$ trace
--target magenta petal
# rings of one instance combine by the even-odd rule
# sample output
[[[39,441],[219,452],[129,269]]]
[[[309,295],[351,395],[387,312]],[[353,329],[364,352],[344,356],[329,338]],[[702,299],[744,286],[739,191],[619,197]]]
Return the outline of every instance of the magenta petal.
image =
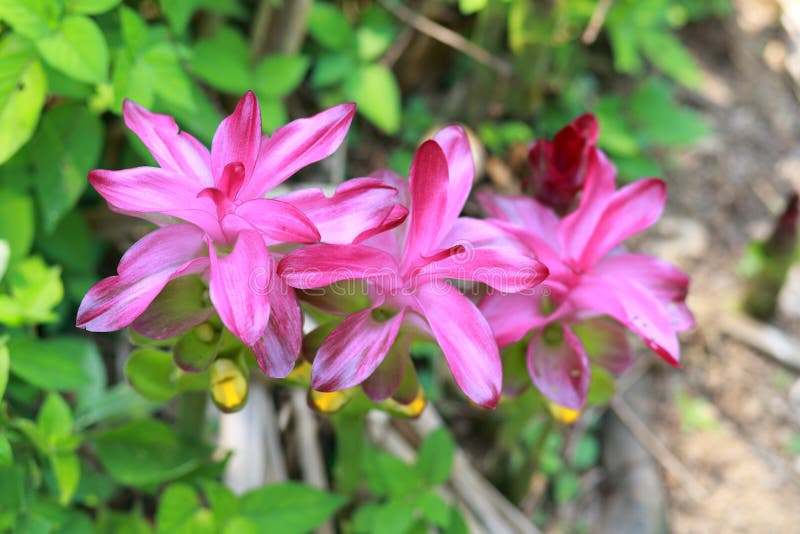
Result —
[[[491,217],[505,221],[515,225],[539,236],[556,248],[556,238],[559,224],[558,216],[549,208],[529,197],[497,195],[486,191],[480,191],[476,196],[483,209]]]
[[[579,336],[588,356],[591,360],[610,372],[618,376],[627,371],[633,364],[633,354],[628,341],[626,328],[616,321],[605,317],[596,317],[581,322],[572,326],[573,331]]]
[[[513,247],[497,247],[495,248],[467,248],[442,260],[431,263],[420,271],[420,275],[435,278],[446,278],[479,282],[503,292],[514,293],[533,288],[543,281],[550,272],[541,262]]]
[[[441,218],[440,227],[446,232],[459,215],[463,208],[473,184],[474,176],[474,162],[468,137],[464,129],[459,126],[451,125],[440,130],[433,138],[444,152],[448,168],[449,180],[447,199],[447,207]]]
[[[596,227],[580,256],[572,259],[579,260],[581,267],[590,268],[607,253],[627,238],[648,228],[661,216],[666,200],[666,188],[663,181],[656,179],[646,179],[637,181],[617,191],[609,201],[607,207],[599,219]]]
[[[243,198],[259,198],[302,168],[325,158],[332,154],[341,144],[348,130],[355,111],[355,105],[347,103],[333,107],[311,117],[296,120],[276,130],[271,137],[263,139],[257,165],[251,178],[239,195]]]
[[[89,180],[98,193],[113,207],[128,212],[153,212],[168,213],[196,206],[196,197],[201,188],[197,181],[185,175],[172,171],[151,167],[139,167],[117,171],[94,170],[89,173]]]
[[[489,324],[499,346],[503,347],[520,340],[528,334],[531,330],[547,323],[551,320],[541,312],[541,295],[537,292],[540,290],[534,290],[533,294],[512,294],[492,293],[485,296],[479,304],[479,308]]]
[[[573,410],[580,410],[584,406],[590,380],[590,371],[588,359],[581,342],[569,328],[553,324],[549,327],[557,329],[550,334],[546,331],[538,332],[528,346],[527,359],[528,369],[534,383],[541,393],[557,404]],[[548,335],[555,335],[561,339],[547,340]]]
[[[348,388],[361,383],[375,371],[389,351],[396,338],[405,315],[405,309],[400,310],[396,315],[383,322],[377,321],[373,316],[374,309],[366,309],[351,315],[332,331],[319,349],[312,366],[312,388],[319,391],[336,391]]]
[[[151,339],[164,340],[175,336],[209,319],[215,312],[208,302],[203,300],[202,294],[208,289],[198,276],[183,276],[169,282],[147,308],[130,326],[140,334]]]
[[[679,343],[669,315],[662,303],[650,292],[634,281],[622,279],[620,280],[587,276],[581,282],[571,293],[569,298],[577,307],[607,315],[617,320],[642,338],[649,347],[671,365],[679,368]]]
[[[401,224],[408,210],[397,204],[398,194],[397,189],[376,178],[357,178],[346,181],[338,187],[332,197],[328,197],[319,189],[305,189],[281,197],[278,199],[293,205],[305,214],[319,230],[322,242],[336,244],[348,244],[362,241],[373,234]]]
[[[222,321],[229,330],[247,346],[252,346],[261,338],[267,325],[270,312],[269,291],[274,269],[274,263],[260,235],[251,229],[240,232],[232,251],[228,255],[219,257],[212,243],[208,245],[211,263],[210,290],[210,298]]]
[[[163,169],[193,178],[202,186],[212,186],[213,180],[210,171],[210,157],[209,152],[202,144],[189,134],[185,132],[179,132],[179,128],[172,117],[151,112],[131,101],[125,100],[123,104],[123,115],[126,126],[134,132],[143,142]]]
[[[456,382],[463,392],[475,403],[486,408],[494,408],[499,401],[502,384],[502,367],[498,348],[489,325],[473,303],[446,282],[421,286],[416,293],[422,309],[435,338],[442,350]]]
[[[694,318],[691,312],[685,304],[689,283],[689,277],[678,268],[665,261],[654,257],[638,254],[623,253],[605,257],[596,267],[594,273],[597,277],[634,280],[654,295],[664,306],[670,314],[673,330],[680,332],[690,329],[694,326]]]
[[[412,199],[408,225],[409,226],[404,257],[409,261],[413,261],[418,257],[428,255],[437,244],[437,236],[450,230],[442,226],[446,209],[449,183],[447,161],[441,148],[436,142],[431,140],[422,144],[416,151],[409,175],[409,179]]]
[[[203,252],[201,231],[190,225],[173,225],[151,232],[131,247],[122,258],[118,267],[118,275],[104,279],[91,288],[82,301],[78,311],[76,325],[91,331],[111,331],[124,328],[140,316],[169,281],[183,275],[203,271],[208,265],[208,258],[198,257]]]
[[[302,313],[293,289],[289,287],[278,277],[274,277],[272,290],[270,294],[270,309],[269,322],[262,338],[256,345],[252,347],[259,366],[264,374],[273,378],[285,378],[292,370],[302,347]]]
[[[371,247],[360,245],[334,245],[320,244],[299,249],[285,257],[279,262],[278,273],[290,286],[300,289],[320,288],[342,280],[370,279],[378,281],[385,287],[391,287],[397,284],[399,279],[397,263],[391,255]]]
[[[410,362],[410,335],[401,332],[397,337],[382,362],[375,370],[362,384],[363,392],[374,402],[381,402],[393,396],[398,390],[403,380],[404,374]]]
[[[320,238],[320,234],[316,227],[303,212],[288,202],[272,199],[253,199],[245,202],[236,207],[236,213],[270,240],[280,243],[286,242],[305,243],[317,243]]]
[[[212,141],[211,156],[211,167],[216,187],[226,190],[219,185],[224,175],[224,168],[231,163],[241,163],[244,167],[244,177],[250,177],[253,172],[260,149],[262,132],[260,111],[257,99],[252,91],[248,91],[239,102],[233,113],[222,121],[216,131]]]

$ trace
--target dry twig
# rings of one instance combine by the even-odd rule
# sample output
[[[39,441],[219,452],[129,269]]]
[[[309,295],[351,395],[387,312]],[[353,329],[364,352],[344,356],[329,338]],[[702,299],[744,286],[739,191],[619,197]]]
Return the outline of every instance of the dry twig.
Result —
[[[385,0],[379,0],[381,5],[406,24],[420,32],[444,44],[449,46],[470,57],[476,61],[494,70],[503,77],[510,77],[514,69],[510,63],[493,55],[485,49],[470,41],[460,34],[435,22],[412,10],[400,3],[395,3]]]
[[[595,41],[605,21],[608,12],[614,0],[598,0],[596,4],[593,12],[585,30],[582,35],[582,42],[585,44],[590,44]]]
[[[720,325],[722,332],[744,343],[773,358],[782,364],[796,371],[800,371],[800,340],[789,335],[774,326],[757,321],[746,316],[735,312],[729,312],[722,315]]]

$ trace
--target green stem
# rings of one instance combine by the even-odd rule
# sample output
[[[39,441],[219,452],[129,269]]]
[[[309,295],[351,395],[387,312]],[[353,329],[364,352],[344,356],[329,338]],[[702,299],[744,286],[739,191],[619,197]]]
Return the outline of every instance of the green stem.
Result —
[[[336,413],[331,419],[335,429],[336,457],[333,472],[336,491],[347,494],[354,494],[360,486],[362,457],[364,453],[366,430],[365,420],[366,412],[359,411],[355,412]]]
[[[206,408],[208,393],[205,391],[186,391],[181,396],[179,400],[177,424],[179,432],[187,441],[195,442],[200,440],[204,437]]]
[[[527,495],[530,485],[530,481],[540,464],[546,445],[549,436],[556,426],[554,418],[548,415],[541,433],[538,438],[519,473],[513,480],[511,488],[511,494],[513,501],[519,503]]]

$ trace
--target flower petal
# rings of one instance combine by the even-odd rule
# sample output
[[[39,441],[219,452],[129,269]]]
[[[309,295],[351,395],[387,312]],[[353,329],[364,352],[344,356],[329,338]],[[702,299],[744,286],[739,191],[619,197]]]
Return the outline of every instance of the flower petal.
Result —
[[[327,243],[342,244],[358,243],[374,234],[394,227],[402,223],[407,213],[407,209],[398,204],[398,190],[383,181],[373,178],[357,178],[346,181],[338,187],[332,197],[326,197],[321,189],[304,189],[278,198],[296,207],[310,219],[320,232],[322,241]]]
[[[134,244],[123,256],[118,267],[118,275],[104,279],[91,288],[82,301],[78,311],[76,325],[87,330],[104,332],[124,328],[140,316],[171,279],[204,270],[208,265],[208,258],[198,257],[203,252],[201,231],[191,225],[174,225],[155,230]]]
[[[126,99],[123,103],[123,116],[126,126],[140,138],[162,168],[194,179],[203,187],[211,186],[214,182],[210,170],[210,155],[208,150],[196,139],[186,132],[180,132],[178,127],[173,118],[167,115],[157,114],[151,112],[131,101]]]
[[[316,227],[303,212],[288,202],[274,199],[253,199],[245,202],[236,207],[236,213],[270,240],[280,243],[288,242],[303,243],[317,243],[320,239],[320,234]]]
[[[249,90],[240,100],[233,113],[224,119],[220,124],[213,137],[211,151],[211,169],[217,187],[226,191],[219,185],[223,179],[225,166],[232,163],[241,163],[244,167],[244,178],[250,177],[254,170],[259,153],[262,135],[260,110],[258,102],[253,92]]]
[[[239,194],[241,198],[259,198],[302,168],[325,158],[332,154],[341,144],[348,130],[355,112],[355,104],[348,103],[333,107],[311,117],[296,120],[276,130],[271,137],[262,139],[257,165],[250,180]]]
[[[497,345],[487,322],[472,302],[447,283],[426,284],[416,291],[422,309],[437,342],[441,347],[456,382],[463,392],[475,403],[486,408],[494,408],[499,400],[502,384],[502,367]]]
[[[649,347],[671,365],[679,368],[679,343],[669,315],[663,304],[649,291],[636,282],[631,280],[602,277],[585,276],[581,282],[570,294],[569,299],[576,307],[597,312],[614,318],[642,338]]]
[[[360,245],[335,245],[321,244],[302,248],[289,254],[278,263],[278,274],[292,287],[300,289],[320,288],[342,280],[370,279],[379,281],[387,287],[392,287],[399,283],[399,279],[397,263],[391,255],[371,247]]]
[[[633,365],[634,357],[627,338],[627,329],[617,321],[604,317],[594,317],[572,325],[573,332],[578,335],[590,360],[596,363],[610,372],[618,376],[626,372]]]
[[[535,234],[557,248],[555,236],[557,235],[559,220],[558,216],[549,208],[531,198],[522,196],[508,196],[494,194],[488,191],[481,191],[475,194],[481,206],[489,216],[511,223]]]
[[[441,218],[440,226],[446,233],[452,224],[458,217],[462,210],[471,190],[475,174],[473,157],[468,136],[463,128],[456,125],[451,125],[440,130],[433,138],[443,151],[447,162],[449,178],[449,183],[447,197],[447,208]]]
[[[302,346],[302,313],[293,289],[286,285],[280,277],[274,277],[270,280],[273,285],[270,294],[270,312],[267,327],[261,340],[252,347],[258,364],[264,374],[273,378],[284,378],[291,372],[300,353]]]
[[[210,242],[208,247],[211,264],[210,288],[210,298],[222,321],[228,329],[248,346],[256,344],[262,336],[267,325],[270,313],[269,294],[270,282],[275,266],[261,237],[256,231],[246,230],[241,232],[230,254],[220,257]]]
[[[319,391],[329,392],[345,389],[361,383],[375,371],[389,351],[396,338],[405,315],[405,309],[401,309],[397,314],[382,323],[373,317],[374,307],[351,315],[335,328],[321,346],[312,364],[312,388]]]
[[[568,327],[552,324],[549,328],[537,333],[528,345],[527,360],[529,372],[534,383],[541,393],[559,405],[574,410],[583,409],[590,381],[590,371],[588,359],[580,340]],[[554,340],[548,339],[549,335],[559,338]]]
[[[541,293],[546,290],[537,288],[529,292],[514,294],[491,293],[482,298],[479,304],[479,308],[489,324],[499,346],[503,347],[520,340],[532,330],[550,322],[550,318],[541,312]]]
[[[361,385],[366,395],[374,402],[381,402],[393,396],[398,390],[404,378],[404,374],[411,363],[410,356],[411,335],[401,332],[396,339],[381,363],[375,370]]]
[[[404,261],[415,262],[419,257],[427,255],[437,244],[437,238],[439,234],[445,235],[451,228],[443,226],[443,218],[447,209],[447,199],[449,183],[447,161],[441,148],[435,141],[429,140],[422,144],[415,153],[409,176],[410,187],[412,199],[408,225],[409,225],[404,254]]]
[[[605,257],[595,268],[594,276],[633,280],[652,293],[666,308],[670,315],[673,329],[680,332],[690,329],[694,326],[694,316],[686,306],[685,301],[688,292],[689,282],[689,277],[679,269],[671,264],[658,258],[639,254],[622,253]]]

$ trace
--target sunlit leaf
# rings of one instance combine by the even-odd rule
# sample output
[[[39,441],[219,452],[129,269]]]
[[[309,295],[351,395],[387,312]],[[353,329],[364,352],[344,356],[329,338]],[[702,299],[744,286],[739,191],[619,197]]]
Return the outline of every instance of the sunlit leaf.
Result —
[[[36,41],[37,47],[43,59],[51,66],[80,81],[100,83],[107,79],[109,59],[108,49],[104,35],[95,22],[90,18],[78,15],[71,15],[64,18],[57,32],[46,36]]]
[[[345,90],[349,98],[356,102],[357,110],[380,129],[389,134],[395,133],[400,129],[401,112],[400,91],[395,76],[386,66],[376,64],[359,67],[345,83]]]

